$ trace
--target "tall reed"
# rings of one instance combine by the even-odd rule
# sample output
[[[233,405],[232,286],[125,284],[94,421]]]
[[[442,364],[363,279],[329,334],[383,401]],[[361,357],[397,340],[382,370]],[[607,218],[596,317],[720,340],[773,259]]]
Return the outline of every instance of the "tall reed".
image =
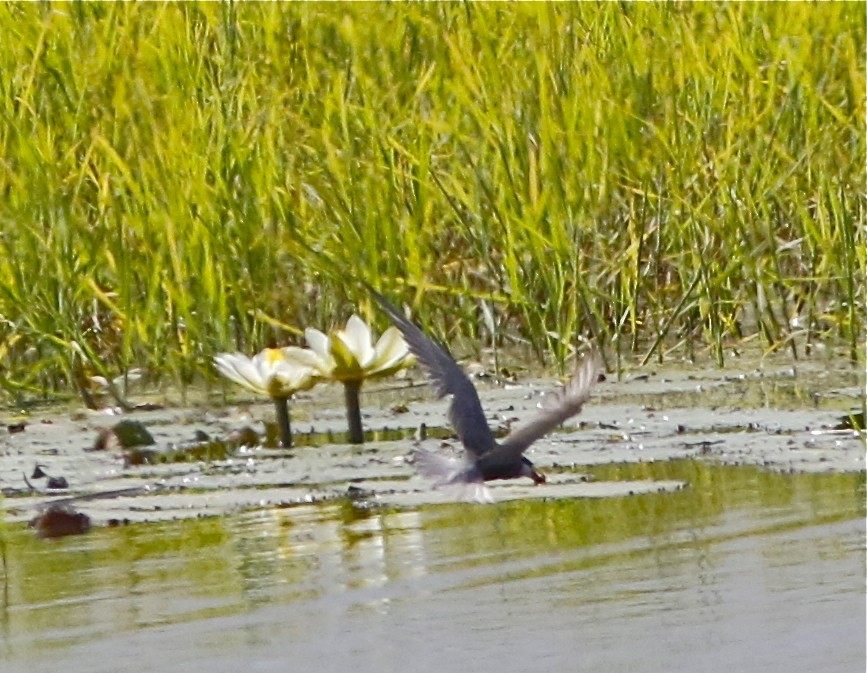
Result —
[[[865,316],[865,32],[862,9],[854,3],[526,4],[24,4],[0,6],[0,192],[0,384],[12,398],[73,389],[94,372],[111,376],[137,365],[183,385],[209,370],[213,353],[295,341],[305,325],[324,327],[343,321],[354,303],[368,304],[352,281],[361,277],[414,307],[422,323],[445,339],[480,335],[484,301],[497,317],[497,337],[525,341],[563,367],[582,335],[623,356],[659,357],[707,348],[722,366],[726,344],[757,336],[766,349],[787,348],[797,357],[816,340],[842,338],[852,359],[862,356]]]

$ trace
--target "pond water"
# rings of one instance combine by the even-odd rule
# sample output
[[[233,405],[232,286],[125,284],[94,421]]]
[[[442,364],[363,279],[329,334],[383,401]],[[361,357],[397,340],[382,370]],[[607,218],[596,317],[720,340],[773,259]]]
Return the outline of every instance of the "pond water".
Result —
[[[861,672],[865,662],[865,435],[840,427],[840,414],[863,406],[864,374],[836,360],[721,373],[698,367],[600,384],[579,419],[535,445],[529,455],[551,482],[539,488],[522,479],[492,487],[495,505],[467,503],[419,478],[404,458],[420,421],[442,438],[446,405],[421,386],[365,391],[365,426],[373,432],[363,448],[338,443],[345,424],[337,390],[298,398],[291,410],[300,448],[289,450],[255,444],[210,451],[242,427],[261,437],[274,408],[269,404],[169,408],[129,415],[152,431],[157,462],[133,462],[123,450],[89,450],[117,417],[52,409],[0,434],[0,545],[3,587],[0,596],[0,672],[237,672],[330,671],[617,672]],[[483,404],[493,426],[504,427],[533,413],[550,381],[501,387],[479,384]],[[25,524],[48,503],[68,495],[93,524],[88,534],[41,540]],[[69,482],[63,492],[51,492],[32,476],[36,463],[44,473]]]
[[[729,466],[688,459],[648,464],[599,465],[588,470],[597,480],[650,478],[685,481],[690,487],[674,492],[604,498],[511,501],[485,506],[457,503],[398,510],[360,507],[348,500],[245,512],[234,515],[96,529],[89,534],[44,542],[18,526],[8,528],[0,653],[5,673],[48,671],[406,671],[859,671],[864,669],[864,474],[781,474],[750,466]]]

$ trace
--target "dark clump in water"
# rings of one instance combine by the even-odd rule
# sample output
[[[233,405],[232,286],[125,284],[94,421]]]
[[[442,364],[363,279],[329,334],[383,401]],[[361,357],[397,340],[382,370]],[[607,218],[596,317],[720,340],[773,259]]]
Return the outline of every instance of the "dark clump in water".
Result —
[[[96,451],[120,449],[129,449],[135,447],[154,445],[155,441],[152,435],[140,421],[126,419],[119,422],[110,428],[105,429],[100,432],[91,450]]]
[[[46,478],[46,488],[50,490],[66,490],[69,486],[67,479],[62,476],[52,476],[46,473],[43,465],[37,463],[29,479],[36,480]],[[35,490],[25,475],[24,479],[26,484],[31,490]]]
[[[90,529],[90,518],[85,514],[76,511],[68,505],[55,504],[49,507],[29,522],[30,527],[34,528],[39,538],[54,538],[85,533]]]
[[[864,410],[859,412],[852,412],[840,418],[840,422],[833,428],[836,430],[865,430],[865,414]]]

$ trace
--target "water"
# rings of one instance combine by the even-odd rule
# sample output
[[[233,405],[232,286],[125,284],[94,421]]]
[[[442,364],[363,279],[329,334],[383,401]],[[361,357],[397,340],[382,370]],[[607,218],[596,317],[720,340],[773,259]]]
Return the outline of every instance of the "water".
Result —
[[[864,473],[782,474],[747,466],[718,465],[696,459],[660,463],[598,466],[588,469],[596,479],[678,479],[690,483],[684,491],[602,499],[518,500],[487,506],[456,504],[386,510],[362,509],[345,500],[305,506],[247,511],[236,515],[95,529],[87,535],[48,541],[35,539],[31,531],[7,524],[6,578],[0,615],[0,656],[3,673],[51,671],[409,671],[762,671],[863,671],[865,651]]]

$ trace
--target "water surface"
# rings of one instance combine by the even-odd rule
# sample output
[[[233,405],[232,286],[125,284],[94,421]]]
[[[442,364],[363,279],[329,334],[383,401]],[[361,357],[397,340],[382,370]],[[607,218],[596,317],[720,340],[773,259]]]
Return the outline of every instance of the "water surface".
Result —
[[[0,614],[0,656],[4,673],[51,671],[456,671],[863,671],[865,648],[864,557],[864,473],[788,474],[689,459],[654,463],[599,465],[582,469],[597,479],[676,479],[690,484],[681,491],[599,499],[519,500],[484,506],[462,503],[394,509],[362,507],[346,499],[311,505],[258,509],[233,515],[95,529],[87,535],[44,542],[16,524],[6,524],[6,578]]]

